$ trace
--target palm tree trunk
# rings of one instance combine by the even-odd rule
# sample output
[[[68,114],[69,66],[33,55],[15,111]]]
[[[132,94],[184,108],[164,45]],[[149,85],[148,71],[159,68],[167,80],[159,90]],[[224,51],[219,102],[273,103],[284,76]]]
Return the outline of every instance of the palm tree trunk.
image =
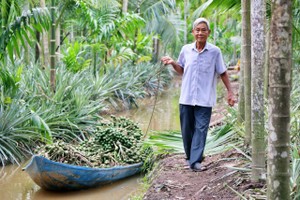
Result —
[[[47,32],[43,32],[42,37],[42,42],[43,52],[42,57],[43,55],[43,62],[44,60],[43,64],[44,66],[49,67],[49,49],[48,34]],[[41,8],[46,8],[45,0],[40,0],[40,4]]]
[[[242,0],[242,32],[242,47],[241,52],[242,50],[241,64],[241,68],[244,68],[244,79],[245,111],[245,145],[249,146],[251,139],[251,33],[250,26],[251,28],[250,15],[250,0]]]
[[[251,118],[251,126],[252,134],[251,138],[252,154],[252,166],[251,181],[257,182],[262,179],[265,179],[266,175],[265,158],[265,146],[264,111],[264,82],[265,42],[265,4],[264,0],[251,0],[251,28],[252,32],[251,39],[251,67],[252,71],[251,76],[251,103],[252,107]]]
[[[71,29],[69,38],[70,42],[73,42],[74,40],[74,29],[73,25],[71,25]]]
[[[58,23],[56,27],[55,38],[55,47],[56,45],[55,53],[61,54],[60,53],[60,48],[61,38],[60,40],[61,36],[61,25],[59,24]],[[58,63],[60,61],[59,56],[56,56],[56,59]]]
[[[160,48],[160,41],[159,39],[155,37],[152,41],[153,41],[153,49],[152,58],[152,62],[157,62],[159,58]]]
[[[2,24],[2,29],[4,30],[6,29],[7,21],[8,13],[9,9],[7,8],[9,8],[8,3],[6,0],[2,0],[1,3],[1,19],[2,23],[1,26]]]
[[[216,45],[217,37],[217,24],[218,14],[216,9],[214,12],[214,37],[213,35],[214,41],[214,45]]]
[[[30,61],[30,49],[31,49],[29,44],[26,40],[25,43],[26,47],[24,49],[24,61],[26,65],[29,65]],[[26,11],[29,11],[30,9],[30,3],[27,1],[24,7],[25,12]]]
[[[137,38],[139,29],[138,31],[136,28],[135,33],[133,44],[133,47],[132,48],[133,52],[137,53],[137,49],[136,51],[137,45]],[[140,14],[141,12],[140,8],[141,4],[141,0],[138,0],[137,3],[137,13]],[[137,60],[133,60],[133,63],[137,62],[135,61]]]
[[[267,199],[290,200],[290,127],[290,102],[291,80],[292,58],[292,0],[272,0],[272,15],[270,33],[270,56],[269,89],[269,102],[268,106],[269,112],[269,120],[268,153],[268,183]]]
[[[269,81],[269,55],[270,41],[270,37],[269,24],[267,18],[266,21],[266,41],[265,39],[266,43],[265,64],[264,70],[265,68],[264,79],[264,90],[265,88],[264,94],[264,98],[267,99],[268,99],[268,91],[269,85],[268,87]]]
[[[7,22],[8,16],[9,6],[7,1],[6,0],[2,0],[1,3],[1,21],[2,21],[1,25],[2,27],[2,31],[5,30],[7,25],[8,21]],[[5,56],[4,55],[3,62],[4,66],[5,66],[7,61]],[[4,43],[5,43],[2,39],[2,44],[0,44],[0,45],[4,47],[5,46]]]
[[[244,92],[245,94],[244,85],[244,67],[240,67],[239,78],[239,88],[238,111],[238,123],[241,124],[245,121],[245,97]],[[243,52],[244,51],[240,52],[243,53]],[[241,65],[240,62],[239,65]]]
[[[187,44],[187,40],[188,26],[187,27],[188,22],[187,22],[189,11],[189,0],[184,0],[184,21],[185,25],[184,30],[184,44]]]
[[[35,35],[36,33],[36,38],[35,53],[35,62],[37,62],[40,58],[41,47],[39,43],[40,41],[40,32],[36,31]]]
[[[92,53],[93,57],[93,74],[96,79],[97,76],[97,53],[94,49],[94,46],[93,49]]]
[[[123,14],[127,13],[128,9],[128,0],[123,0],[122,9],[122,14]]]
[[[51,0],[51,8],[50,8],[52,23],[51,28],[51,32],[50,49],[50,68],[51,66],[50,73],[50,86],[53,93],[55,93],[56,84],[55,86],[56,79],[55,58],[56,58],[55,51],[56,40],[55,35],[55,26],[56,28],[55,21],[55,1],[53,0]]]

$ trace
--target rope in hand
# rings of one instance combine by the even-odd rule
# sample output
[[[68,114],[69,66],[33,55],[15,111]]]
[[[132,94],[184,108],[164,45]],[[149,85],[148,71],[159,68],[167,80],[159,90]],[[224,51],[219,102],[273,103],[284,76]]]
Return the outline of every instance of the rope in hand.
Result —
[[[163,70],[165,66],[162,63],[160,67],[158,70],[154,75],[157,75],[158,79],[156,92],[155,97],[154,104],[150,118],[148,125],[148,126],[145,133],[143,138],[146,138],[147,135],[150,127],[151,123],[154,113],[157,102],[159,89],[160,85],[161,73]],[[151,76],[150,78],[147,82],[152,78]]]

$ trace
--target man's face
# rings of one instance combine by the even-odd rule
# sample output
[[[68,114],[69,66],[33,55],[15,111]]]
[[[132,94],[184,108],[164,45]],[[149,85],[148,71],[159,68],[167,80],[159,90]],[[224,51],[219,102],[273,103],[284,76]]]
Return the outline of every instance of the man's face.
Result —
[[[199,23],[192,31],[192,35],[193,34],[196,41],[199,42],[203,43],[206,42],[207,39],[210,33],[210,31],[207,26],[206,23],[202,22],[203,23]]]

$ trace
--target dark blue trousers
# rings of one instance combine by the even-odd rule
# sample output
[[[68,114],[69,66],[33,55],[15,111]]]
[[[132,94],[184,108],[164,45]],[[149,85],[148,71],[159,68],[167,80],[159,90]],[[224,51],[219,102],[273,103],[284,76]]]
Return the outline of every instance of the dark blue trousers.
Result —
[[[180,104],[180,117],[181,131],[183,140],[183,144],[187,159],[188,159],[192,168],[196,162],[201,163],[204,150],[206,141],[207,134],[211,116],[212,111],[212,107],[193,106]]]

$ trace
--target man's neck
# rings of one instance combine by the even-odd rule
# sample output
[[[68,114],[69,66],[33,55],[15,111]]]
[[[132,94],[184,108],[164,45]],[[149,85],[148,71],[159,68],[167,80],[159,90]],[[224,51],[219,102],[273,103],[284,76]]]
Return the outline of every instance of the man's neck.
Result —
[[[196,42],[196,49],[200,52],[203,50],[206,44],[206,42],[202,43],[204,42]]]

